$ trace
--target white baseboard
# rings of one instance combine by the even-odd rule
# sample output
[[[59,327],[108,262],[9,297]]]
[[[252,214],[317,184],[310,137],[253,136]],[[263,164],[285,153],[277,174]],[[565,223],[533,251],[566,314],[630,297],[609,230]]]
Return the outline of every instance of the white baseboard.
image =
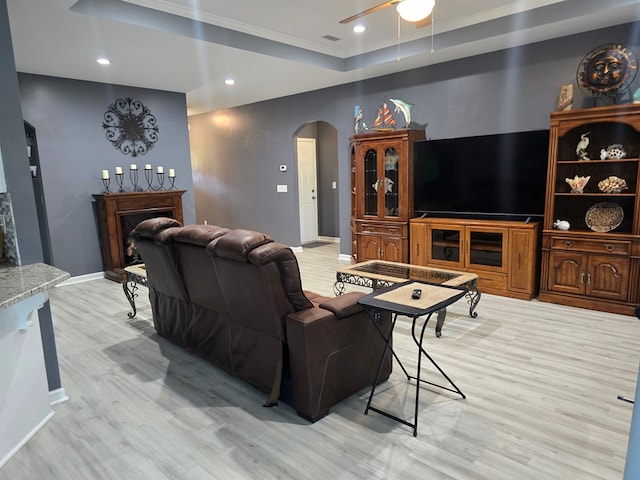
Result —
[[[49,391],[49,397],[50,405],[54,405],[69,400],[69,398],[66,393],[65,389],[62,387],[52,391]]]
[[[46,417],[25,436],[14,448],[5,455],[5,457],[0,459],[0,468],[12,457],[19,451],[21,447],[25,445],[55,414],[52,410]]]
[[[346,261],[350,262],[351,260],[351,255],[347,254],[342,254],[342,253],[338,255],[338,260],[342,261]]]
[[[297,246],[293,247],[294,246],[290,247],[293,252],[296,253],[302,252],[303,250],[302,246]]]
[[[105,272],[96,272],[94,273],[72,277],[56,285],[56,287],[60,287],[94,280],[99,279],[105,278]]]

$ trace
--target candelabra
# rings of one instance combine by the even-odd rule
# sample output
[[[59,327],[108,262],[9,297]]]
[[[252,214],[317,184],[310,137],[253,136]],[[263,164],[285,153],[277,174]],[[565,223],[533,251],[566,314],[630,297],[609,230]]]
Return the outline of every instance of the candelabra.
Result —
[[[144,172],[147,185],[148,185],[145,191],[152,191],[153,176],[153,172],[151,168],[146,168],[146,166]]]
[[[123,173],[116,173],[116,181],[118,185],[118,193],[120,193],[124,192],[123,187]]]
[[[135,169],[130,169],[130,177],[133,187],[133,192],[142,191],[142,190],[138,185],[138,172],[137,168]]]
[[[157,189],[155,190],[159,191],[163,190],[164,178],[164,173],[158,172],[157,171],[157,176],[159,185]]]
[[[110,189],[109,191],[110,182],[110,178],[102,178],[103,183],[105,187],[105,189],[104,193],[107,194],[111,193]]]

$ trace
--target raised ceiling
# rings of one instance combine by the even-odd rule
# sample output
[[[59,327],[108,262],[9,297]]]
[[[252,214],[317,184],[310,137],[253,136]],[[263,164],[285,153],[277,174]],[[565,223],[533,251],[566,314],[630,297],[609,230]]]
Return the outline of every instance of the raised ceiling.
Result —
[[[378,4],[382,0],[235,0],[231,1],[187,0],[7,0],[17,70],[21,72],[181,92],[186,93],[189,114],[196,114],[351,82],[543,40],[640,20],[640,2],[633,0],[436,0],[433,26],[418,29],[405,22],[399,22],[394,7],[364,17],[360,21],[368,30],[358,35],[352,31],[353,24],[341,25],[339,20]],[[94,61],[101,56],[109,57],[111,65],[102,67]],[[237,82],[232,87],[225,85],[224,80],[231,77]],[[585,53],[595,46],[585,45]]]

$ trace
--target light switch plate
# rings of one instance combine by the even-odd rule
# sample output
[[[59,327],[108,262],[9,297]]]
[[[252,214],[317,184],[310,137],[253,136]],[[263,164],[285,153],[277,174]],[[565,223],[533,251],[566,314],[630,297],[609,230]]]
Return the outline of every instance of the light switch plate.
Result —
[[[287,185],[279,185],[281,184],[277,185],[277,192],[279,192],[283,193],[287,192]]]

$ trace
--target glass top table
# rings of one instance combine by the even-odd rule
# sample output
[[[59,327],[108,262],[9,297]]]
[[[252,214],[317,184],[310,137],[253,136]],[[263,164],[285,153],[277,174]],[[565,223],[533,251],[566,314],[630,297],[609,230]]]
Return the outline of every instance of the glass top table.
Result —
[[[411,280],[426,283],[440,285],[462,287],[466,290],[467,302],[469,306],[469,315],[475,319],[478,315],[475,309],[480,300],[481,294],[477,287],[478,274],[466,272],[380,260],[371,260],[338,268],[336,274],[336,280],[334,284],[334,291],[337,296],[344,293],[348,284],[371,288],[375,290]],[[440,337],[445,315],[445,309],[439,314],[436,326],[436,335]]]

